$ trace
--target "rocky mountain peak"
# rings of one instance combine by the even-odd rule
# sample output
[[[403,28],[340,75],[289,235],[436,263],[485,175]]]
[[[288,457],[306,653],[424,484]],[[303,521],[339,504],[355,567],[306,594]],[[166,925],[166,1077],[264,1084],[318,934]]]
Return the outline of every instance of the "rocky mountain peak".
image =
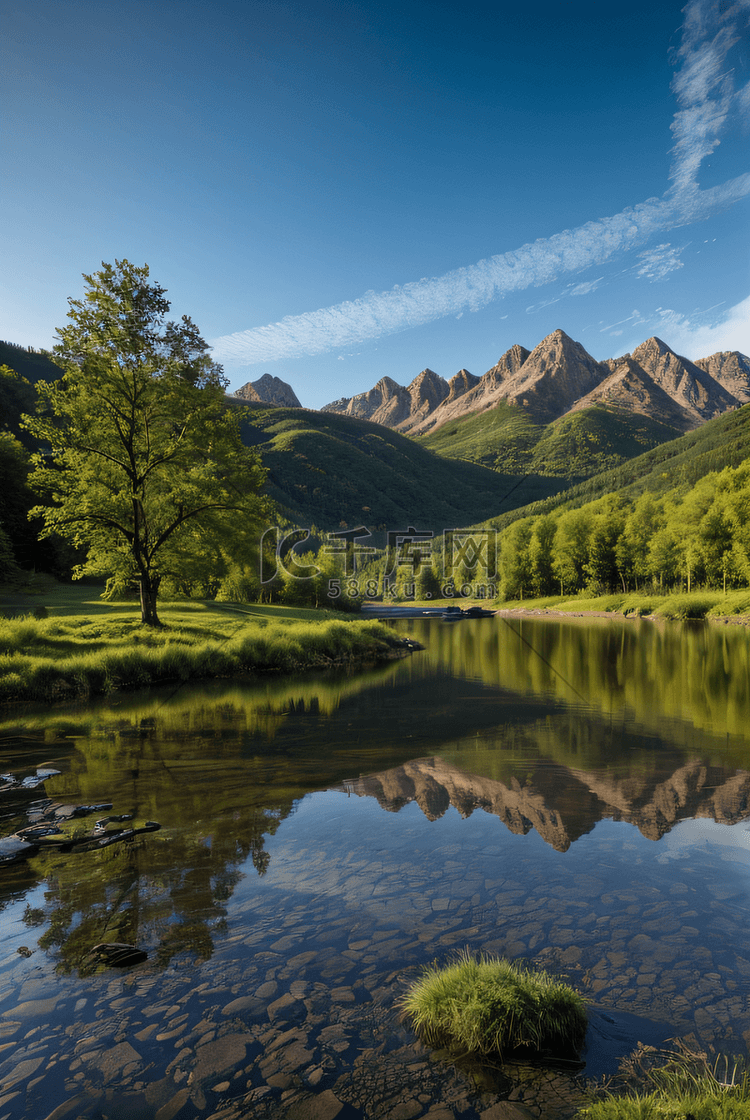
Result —
[[[698,365],[678,355],[660,339],[652,336],[634,350],[631,356],[670,397],[687,410],[697,424],[736,407],[740,401],[733,394]]]
[[[482,379],[487,385],[500,383],[515,375],[530,355],[531,351],[515,343],[510,349],[505,352],[494,366],[484,374]]]
[[[266,373],[255,382],[248,382],[233,394],[245,400],[263,402],[279,406],[298,408],[302,407],[291,386],[279,378]]]
[[[429,368],[425,368],[412,381],[406,389],[400,389],[398,403],[394,402],[389,408],[372,419],[403,431],[408,431],[436,409],[449,393],[448,382]]]
[[[382,401],[386,401],[399,393],[402,388],[396,381],[387,376],[385,376],[376,383],[375,389],[380,393]]]
[[[686,432],[695,426],[693,418],[687,410],[671,398],[629,354],[617,359],[609,359],[602,363],[610,371],[608,376],[588,394],[578,400],[569,411],[574,412],[600,405],[646,416],[672,427],[681,432]]]
[[[436,430],[447,422],[496,407],[503,401],[523,409],[537,422],[547,424],[570,412],[597,405],[648,416],[681,431],[688,431],[716,415],[750,401],[750,358],[737,352],[722,352],[694,363],[678,355],[659,337],[649,338],[628,355],[599,362],[560,327],[549,334],[531,351],[515,343],[480,379],[462,368],[449,382],[427,367],[405,389],[390,378],[383,378],[372,391],[328,404],[325,409],[371,419],[416,437]]]
[[[675,353],[666,343],[656,336],[651,336],[638,346],[634,352],[636,359],[638,355],[657,355],[662,356]]]
[[[251,382],[248,382],[240,388],[235,391],[232,395],[247,401],[260,402],[263,400]]]
[[[695,365],[704,371],[743,403],[750,403],[750,357],[736,351],[725,351],[715,353],[707,358],[696,361]]]
[[[325,406],[321,411],[337,412],[360,419],[370,419],[391,426],[386,419],[395,401],[397,411],[408,411],[409,397],[407,391],[390,377],[384,375],[372,389],[349,398],[342,398]]]
[[[519,371],[503,384],[503,396],[510,402],[519,405],[531,413],[538,422],[548,423],[569,411],[578,399],[593,390],[609,373],[607,367],[595,360],[580,343],[573,341],[562,329],[557,329],[543,339],[524,362]]]
[[[467,370],[463,368],[451,378],[448,384],[449,391],[445,401],[453,401],[463,396],[480,383],[480,378],[473,375]]]
[[[408,385],[408,391],[415,404],[429,403],[432,408],[436,407],[448,394],[449,390],[448,383],[440,376],[427,367]]]

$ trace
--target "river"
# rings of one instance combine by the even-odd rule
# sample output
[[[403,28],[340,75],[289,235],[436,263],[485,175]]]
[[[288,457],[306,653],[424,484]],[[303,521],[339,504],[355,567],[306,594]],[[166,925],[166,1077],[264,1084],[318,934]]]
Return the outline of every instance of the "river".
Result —
[[[254,1118],[478,1120],[509,1097],[530,1116],[569,1117],[582,1100],[583,1079],[609,1075],[637,1041],[659,1045],[672,1037],[705,1052],[746,1056],[750,1030],[750,632],[743,627],[606,619],[494,618],[447,623],[434,619],[395,622],[426,647],[405,660],[365,671],[188,686],[127,695],[90,706],[5,712],[0,743],[2,834],[50,821],[63,832],[36,839],[38,851],[0,869],[0,1120]],[[422,1047],[399,1014],[399,998],[424,965],[466,949],[530,961],[565,977],[587,997],[592,1021],[583,1071],[525,1065],[476,1067]],[[127,967],[111,967],[91,948],[112,941],[134,945],[146,958]]]

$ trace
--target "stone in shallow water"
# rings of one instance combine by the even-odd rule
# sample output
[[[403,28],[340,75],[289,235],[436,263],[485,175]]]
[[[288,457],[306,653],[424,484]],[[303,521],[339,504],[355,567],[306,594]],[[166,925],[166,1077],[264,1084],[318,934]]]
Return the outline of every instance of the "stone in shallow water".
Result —
[[[59,997],[55,996],[47,999],[33,1000],[20,1003],[14,1007],[2,1013],[2,1017],[17,1016],[24,1018],[42,1017],[51,1014],[59,1001]]]
[[[304,968],[308,964],[320,955],[314,951],[307,951],[290,958],[287,963],[292,969],[297,970]]]
[[[293,1114],[296,1120],[333,1120],[341,1114],[345,1107],[341,1100],[336,1096],[332,1090],[328,1089],[312,1097],[295,1102]]]
[[[663,1048],[674,1033],[673,1027],[622,1011],[588,1008],[589,1022],[584,1049],[581,1057],[585,1064],[585,1077],[596,1078],[615,1073],[622,1058],[630,1053],[641,1043],[659,1048]]]
[[[31,1077],[33,1073],[37,1070],[44,1060],[43,1055],[36,1058],[22,1061],[14,1065],[13,1070],[3,1078],[3,1087],[6,1091],[23,1081]]]
[[[240,1064],[245,1058],[249,1039],[247,1035],[231,1034],[198,1047],[195,1054],[195,1063],[189,1077],[189,1085],[199,1084],[206,1079],[215,1077]]]
[[[255,993],[255,996],[260,999],[270,1000],[275,996],[278,990],[278,985],[275,981],[271,980],[259,986]]]
[[[83,1095],[79,1095],[57,1105],[43,1120],[61,1120],[73,1113],[77,1114],[84,1102],[91,1103],[91,1099]]]
[[[266,1013],[266,1005],[263,1000],[254,996],[239,997],[224,1006],[221,1012],[222,1016],[226,1017],[240,1015],[243,1017],[259,1018]],[[275,990],[277,986],[273,984]]]
[[[352,1003],[356,1002],[356,997],[354,991],[348,987],[336,987],[331,992],[331,1001],[339,1003]]]
[[[306,1010],[304,1004],[289,993],[285,993],[272,1003],[268,1005],[267,1011],[268,1017],[272,1023],[300,1021],[305,1016]]]
[[[423,1111],[423,1106],[416,1100],[412,1098],[396,1103],[388,1114],[390,1120],[412,1120],[421,1115]]]
[[[277,1053],[277,1059],[282,1067],[286,1070],[291,1071],[296,1071],[311,1065],[315,1055],[313,1051],[306,1048],[301,1041],[295,1041]]]
[[[155,1120],[171,1120],[182,1108],[188,1100],[190,1096],[190,1089],[183,1087],[165,1104],[158,1110],[155,1116]]]

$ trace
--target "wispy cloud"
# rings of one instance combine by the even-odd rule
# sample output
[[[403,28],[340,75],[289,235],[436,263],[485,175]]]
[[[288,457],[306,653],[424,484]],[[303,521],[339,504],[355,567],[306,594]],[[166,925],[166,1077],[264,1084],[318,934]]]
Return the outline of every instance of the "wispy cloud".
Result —
[[[662,306],[646,313],[636,309],[628,316],[614,323],[600,325],[600,332],[616,339],[624,335],[630,340],[620,351],[631,349],[641,341],[645,334],[655,334],[676,351],[694,360],[719,351],[736,350],[750,356],[750,296],[728,309],[720,304],[705,308],[697,308],[688,315]]]
[[[655,246],[638,254],[639,263],[636,267],[636,274],[653,282],[664,279],[673,272],[683,267],[683,262],[678,258],[686,246],[674,247],[667,243]]]
[[[700,190],[697,177],[701,163],[714,149],[731,114],[746,112],[750,103],[750,82],[735,93],[731,71],[725,69],[726,57],[746,25],[750,0],[729,4],[711,0],[691,0],[685,11],[682,39],[676,58],[679,69],[671,85],[679,106],[672,122],[674,145],[669,188],[663,198],[650,199],[611,217],[599,219],[433,278],[419,280],[382,292],[371,291],[356,300],[286,318],[279,322],[227,335],[212,341],[214,359],[240,366],[323,353],[483,307],[504,295],[552,282],[564,273],[576,273],[646,244],[653,235],[694,223],[732,205],[750,192],[750,172],[709,190]],[[673,253],[662,257],[663,266],[680,267]],[[660,246],[650,252],[656,254],[669,246]],[[644,258],[642,268],[650,267]]]
[[[737,350],[750,356],[750,295],[741,302],[718,315],[709,316],[707,312],[698,312],[688,316],[670,309],[660,308],[652,321],[655,331],[671,348],[692,358],[705,357],[718,351]]]
[[[722,20],[721,7],[728,9],[729,5],[701,0],[692,0],[685,9],[682,39],[677,55],[681,67],[674,76],[672,87],[679,106],[670,128],[674,137],[673,160],[670,176],[673,191],[680,194],[697,188],[697,177],[700,164],[720,143],[719,135],[727,120],[735,95],[731,73],[724,70],[726,56],[737,40],[735,24]]]
[[[618,337],[624,334],[626,327],[633,327],[641,324],[647,322],[647,318],[636,308],[631,314],[624,319],[611,324],[602,325],[599,329],[601,333],[614,337]]]
[[[603,280],[603,276],[591,281],[575,284],[569,283],[560,291],[548,298],[526,307],[526,314],[532,314],[551,306],[568,297],[580,296],[589,294],[597,289]]]
[[[589,294],[597,289],[603,280],[603,277],[599,277],[591,281],[585,282],[570,286],[570,290],[566,294],[572,296],[580,296]]]

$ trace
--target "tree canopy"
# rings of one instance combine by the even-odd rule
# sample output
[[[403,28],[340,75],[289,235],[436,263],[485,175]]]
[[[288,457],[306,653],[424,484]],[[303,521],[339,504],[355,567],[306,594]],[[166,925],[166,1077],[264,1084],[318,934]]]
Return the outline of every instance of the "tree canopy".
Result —
[[[111,592],[136,584],[140,591],[142,622],[158,626],[157,594],[164,576],[183,582],[211,575],[218,579],[230,562],[250,558],[260,539],[259,523],[269,506],[260,493],[266,476],[256,453],[241,444],[238,410],[228,405],[224,392],[227,382],[194,323],[185,315],[179,323],[165,319],[170,307],[164,288],[149,282],[149,270],[122,259],[85,278],[85,298],[69,300],[68,324],[58,330],[54,354],[64,373],[58,382],[40,382],[37,416],[25,418],[25,425],[41,444],[29,482],[46,497],[32,513],[43,517],[43,535],[60,534],[86,553],[73,575],[107,575]]]

